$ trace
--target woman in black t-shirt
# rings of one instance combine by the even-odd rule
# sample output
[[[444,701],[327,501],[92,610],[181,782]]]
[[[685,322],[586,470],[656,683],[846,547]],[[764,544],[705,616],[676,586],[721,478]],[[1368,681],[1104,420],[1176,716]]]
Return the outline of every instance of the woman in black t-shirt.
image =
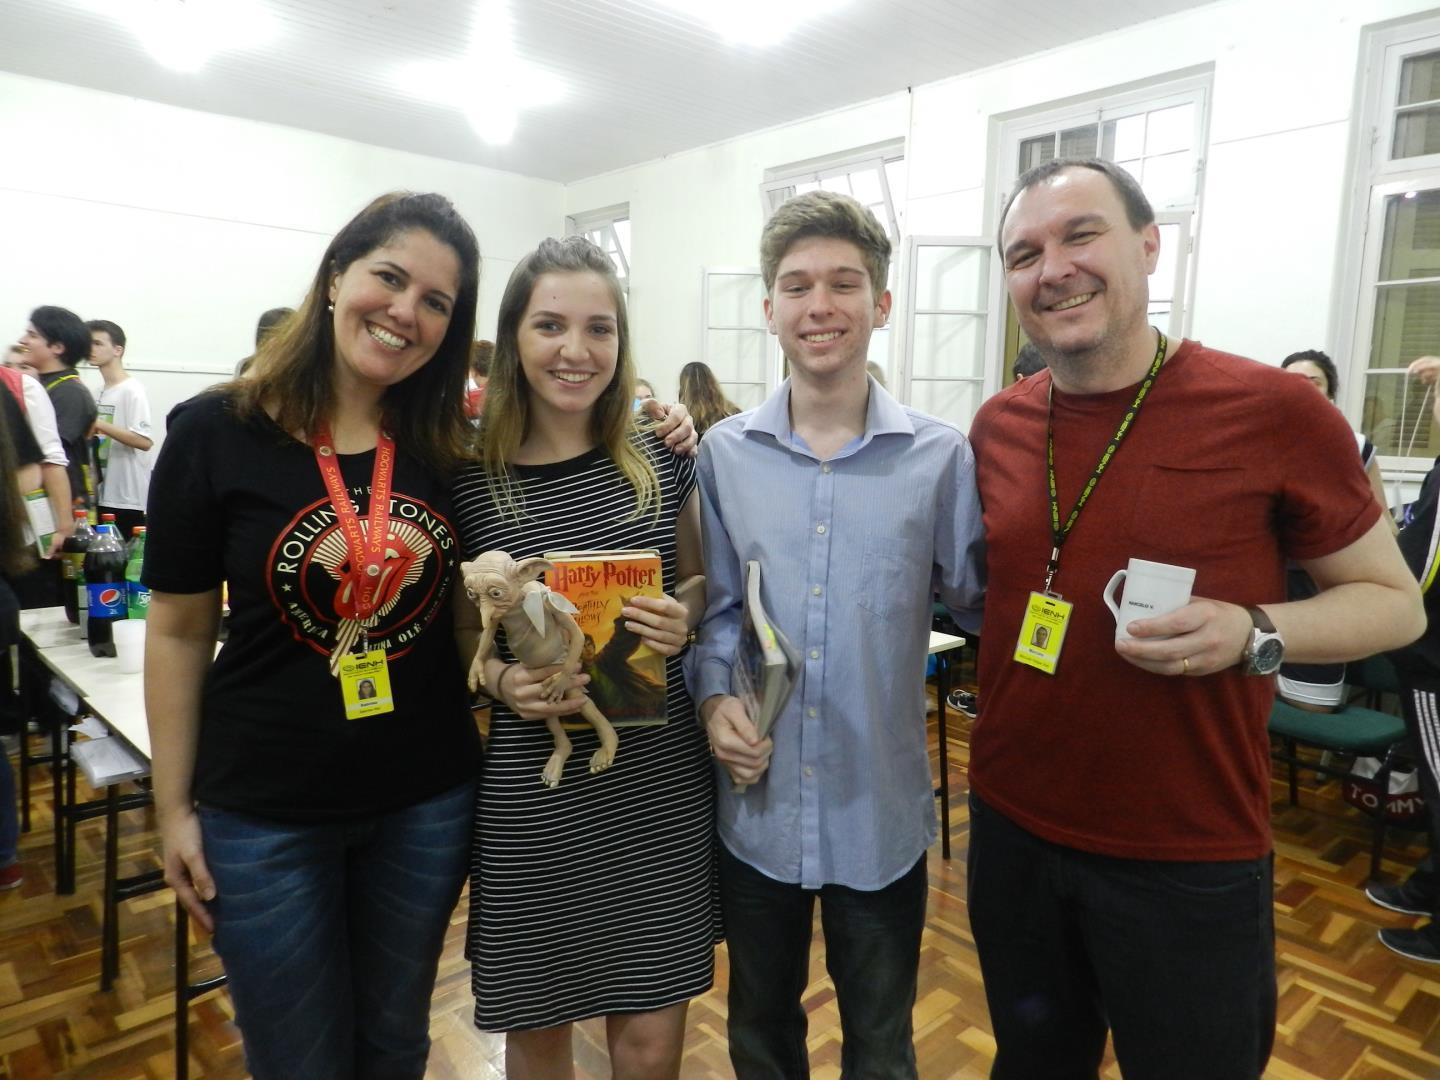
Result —
[[[444,933],[462,885],[480,749],[453,643],[450,602],[457,552],[446,487],[471,435],[461,403],[478,288],[478,248],[472,232],[448,201],[437,195],[391,194],[373,201],[331,241],[298,313],[263,341],[248,375],[175,409],[152,482],[144,581],[153,590],[148,620],[146,697],[166,879],[197,921],[214,928],[252,1073],[259,1078],[421,1077],[427,1059],[429,1003]],[[229,585],[230,634],[215,657],[223,585]]]

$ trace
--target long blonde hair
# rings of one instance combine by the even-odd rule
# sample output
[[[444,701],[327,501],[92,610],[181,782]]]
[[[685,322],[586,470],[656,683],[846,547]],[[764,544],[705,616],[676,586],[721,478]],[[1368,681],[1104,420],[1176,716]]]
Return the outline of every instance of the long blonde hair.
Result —
[[[678,400],[689,409],[697,434],[702,435],[714,424],[742,410],[726,397],[711,368],[703,362],[695,361],[685,365],[680,372],[678,387]]]
[[[530,388],[523,374],[518,337],[520,325],[538,279],[546,273],[595,273],[608,287],[615,306],[618,352],[614,376],[595,402],[590,415],[590,436],[604,450],[636,492],[634,517],[660,512],[661,493],[654,466],[638,439],[641,429],[632,410],[635,378],[623,291],[609,259],[597,246],[579,235],[562,239],[546,238],[535,251],[521,259],[510,276],[500,305],[495,345],[480,426],[481,460],[494,500],[503,513],[523,516],[523,503],[509,466],[531,431]]]

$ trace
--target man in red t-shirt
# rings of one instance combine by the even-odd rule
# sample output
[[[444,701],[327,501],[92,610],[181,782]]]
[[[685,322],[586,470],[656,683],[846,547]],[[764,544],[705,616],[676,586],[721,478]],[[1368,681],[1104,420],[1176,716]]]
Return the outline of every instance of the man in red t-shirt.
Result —
[[[1002,218],[999,241],[1009,293],[1024,330],[1049,367],[986,401],[971,429],[987,535],[988,589],[982,634],[980,715],[973,734],[969,907],[997,1041],[994,1077],[1095,1076],[1110,1029],[1122,1072],[1138,1077],[1259,1077],[1273,1042],[1275,1000],[1267,717],[1281,656],[1309,663],[1351,659],[1406,643],[1425,627],[1418,592],[1371,494],[1343,417],[1305,385],[1277,369],[1160,334],[1147,323],[1148,282],[1160,248],[1152,209],[1131,176],[1107,161],[1053,161],[1022,176]],[[1192,602],[1169,614],[1127,623],[1132,638],[1119,641],[1101,590],[1131,557],[1194,569]],[[1285,559],[1302,565],[1323,589],[1309,601],[1284,603]]]

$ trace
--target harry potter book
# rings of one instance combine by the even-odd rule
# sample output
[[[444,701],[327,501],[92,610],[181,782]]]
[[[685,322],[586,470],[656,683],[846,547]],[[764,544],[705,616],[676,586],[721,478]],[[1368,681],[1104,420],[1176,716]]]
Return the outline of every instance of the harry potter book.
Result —
[[[743,701],[760,737],[765,737],[790,696],[799,671],[800,657],[784,634],[771,620],[764,607],[761,595],[761,564],[751,559],[746,565],[745,595],[737,659],[733,672],[733,687],[737,696]]]
[[[666,659],[649,647],[639,635],[627,628],[621,610],[634,596],[663,596],[662,568],[659,553],[653,550],[623,550],[619,551],[569,551],[546,553],[543,557],[556,565],[546,576],[546,585],[569,599],[579,609],[574,618],[585,635],[581,656],[582,670],[591,677],[585,692],[615,727],[655,726],[667,723]],[[571,730],[589,730],[590,725],[582,721],[564,725]]]

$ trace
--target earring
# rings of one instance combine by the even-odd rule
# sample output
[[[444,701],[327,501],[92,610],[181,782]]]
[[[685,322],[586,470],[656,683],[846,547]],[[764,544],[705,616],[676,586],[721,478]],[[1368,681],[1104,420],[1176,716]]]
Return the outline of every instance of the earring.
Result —
[[[335,309],[333,301],[332,301],[327,304],[327,312],[333,313]]]

